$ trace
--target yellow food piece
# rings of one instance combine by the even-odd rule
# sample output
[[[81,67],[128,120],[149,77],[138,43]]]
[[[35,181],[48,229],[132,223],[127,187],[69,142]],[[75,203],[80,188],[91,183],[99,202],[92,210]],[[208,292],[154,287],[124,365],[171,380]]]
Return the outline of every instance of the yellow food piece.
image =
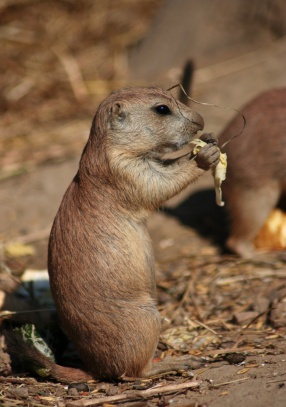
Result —
[[[279,209],[276,209],[271,212],[264,225],[260,231],[254,242],[255,248],[266,249],[280,250],[286,248],[286,216],[285,212],[284,212]]]
[[[222,193],[221,186],[222,182],[226,179],[227,159],[227,157],[226,153],[221,153],[220,151],[220,160],[218,164],[213,170],[214,183],[215,185],[216,201],[217,205],[222,206],[224,206],[224,201],[222,201]]]
[[[216,198],[216,202],[218,206],[224,206],[224,201],[222,201],[222,193],[221,186],[222,182],[226,179],[227,160],[227,156],[226,153],[221,153],[220,151],[220,159],[218,165],[214,168],[213,168],[212,172],[214,180]],[[192,149],[193,154],[197,154],[203,146],[204,147],[207,143],[199,139],[193,139],[191,143],[195,145],[196,146]]]
[[[200,151],[202,147],[204,147],[207,143],[199,139],[193,139],[191,142],[191,144],[194,144],[195,146],[192,151],[195,156]]]
[[[18,257],[30,255],[33,255],[34,253],[35,252],[33,247],[32,246],[19,243],[15,242],[16,243],[11,243],[6,246],[5,249],[5,254],[9,257]]]

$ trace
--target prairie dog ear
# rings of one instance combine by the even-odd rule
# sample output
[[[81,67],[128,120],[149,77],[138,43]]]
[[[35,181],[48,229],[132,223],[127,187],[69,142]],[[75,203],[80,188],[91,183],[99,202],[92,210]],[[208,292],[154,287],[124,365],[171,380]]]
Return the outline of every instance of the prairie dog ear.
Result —
[[[112,119],[115,120],[122,121],[124,120],[126,116],[126,111],[125,113],[124,107],[122,102],[115,102],[112,106],[110,110],[111,116]]]

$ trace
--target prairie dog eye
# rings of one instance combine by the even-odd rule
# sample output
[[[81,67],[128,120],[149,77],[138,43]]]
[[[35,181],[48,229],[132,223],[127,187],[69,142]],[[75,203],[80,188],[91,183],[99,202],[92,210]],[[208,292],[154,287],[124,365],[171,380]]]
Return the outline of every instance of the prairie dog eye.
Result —
[[[155,112],[161,115],[166,115],[171,114],[171,111],[167,105],[159,105],[154,108]]]

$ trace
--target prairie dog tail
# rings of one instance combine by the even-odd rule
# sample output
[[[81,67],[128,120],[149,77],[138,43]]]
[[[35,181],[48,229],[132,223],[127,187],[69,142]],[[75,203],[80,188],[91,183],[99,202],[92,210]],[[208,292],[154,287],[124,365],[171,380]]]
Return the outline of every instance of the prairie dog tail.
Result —
[[[95,379],[90,373],[89,373],[81,369],[61,366],[55,363],[36,348],[23,340],[14,333],[5,331],[5,337],[7,346],[9,353],[16,354],[21,364],[40,376],[47,378],[55,379],[60,382],[68,383],[75,382],[82,382]]]

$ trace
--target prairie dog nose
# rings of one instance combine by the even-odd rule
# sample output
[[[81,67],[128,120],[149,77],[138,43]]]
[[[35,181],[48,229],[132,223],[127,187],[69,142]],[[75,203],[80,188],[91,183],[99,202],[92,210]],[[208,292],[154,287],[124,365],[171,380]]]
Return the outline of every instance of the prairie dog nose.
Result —
[[[203,130],[204,126],[204,121],[202,117],[198,112],[194,111],[193,110],[192,117],[192,121],[194,125],[195,123],[198,127],[198,130]]]

